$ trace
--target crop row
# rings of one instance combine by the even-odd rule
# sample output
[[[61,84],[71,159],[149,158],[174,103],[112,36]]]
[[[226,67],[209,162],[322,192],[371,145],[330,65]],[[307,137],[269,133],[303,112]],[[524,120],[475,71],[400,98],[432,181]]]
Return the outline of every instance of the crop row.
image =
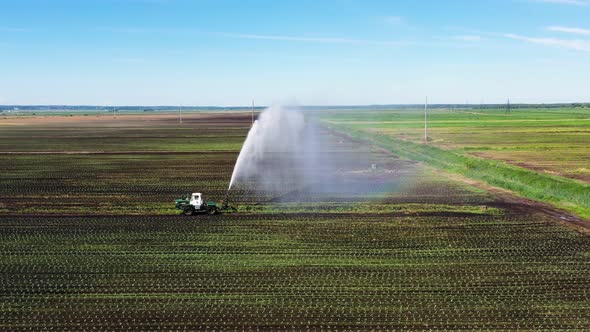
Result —
[[[92,327],[103,330],[156,330],[177,331],[201,329],[232,330],[364,330],[368,329],[429,330],[584,330],[590,328],[590,293],[587,289],[589,238],[534,215],[447,217],[388,217],[362,214],[274,215],[238,215],[189,219],[167,216],[82,218],[76,217],[48,218],[0,217],[0,319],[7,330],[83,330]]]
[[[221,201],[225,196],[237,154],[233,152],[168,155],[155,154],[137,155],[60,155],[0,156],[0,170],[3,174],[3,184],[0,188],[0,212],[17,213],[71,213],[78,214],[91,212],[95,214],[164,213],[173,213],[172,200],[182,195],[196,191],[203,192],[209,200]],[[284,186],[282,191],[269,192],[260,190],[263,186],[257,183],[240,183],[232,190],[230,198],[233,204],[269,203],[278,202],[322,202],[361,203],[372,202],[394,204],[427,203],[480,205],[492,201],[485,195],[474,192],[458,184],[436,178],[428,172],[414,170],[414,164],[393,160],[386,166],[395,171],[360,171],[351,176],[349,171],[339,171],[334,175],[328,191],[320,185],[303,186],[295,182],[290,186]]]

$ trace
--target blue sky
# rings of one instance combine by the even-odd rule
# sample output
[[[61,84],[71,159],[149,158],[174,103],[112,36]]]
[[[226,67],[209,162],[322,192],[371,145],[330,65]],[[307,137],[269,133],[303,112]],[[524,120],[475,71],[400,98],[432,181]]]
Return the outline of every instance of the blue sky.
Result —
[[[282,101],[319,105],[421,103],[426,94],[433,103],[496,102],[555,102],[590,101],[590,0],[225,0],[0,0],[0,104],[197,105],[246,105],[254,98],[259,105]]]

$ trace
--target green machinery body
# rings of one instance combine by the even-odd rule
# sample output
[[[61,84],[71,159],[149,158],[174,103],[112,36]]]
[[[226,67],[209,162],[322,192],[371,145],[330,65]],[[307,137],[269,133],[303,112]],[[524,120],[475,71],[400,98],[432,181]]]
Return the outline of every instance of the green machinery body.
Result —
[[[181,199],[175,199],[175,206],[177,210],[181,210],[183,214],[188,216],[196,214],[205,214],[214,215],[225,212],[235,212],[237,209],[230,207],[227,203],[227,197],[223,204],[218,204],[217,202],[209,201],[205,201],[200,193],[194,193],[187,198]]]

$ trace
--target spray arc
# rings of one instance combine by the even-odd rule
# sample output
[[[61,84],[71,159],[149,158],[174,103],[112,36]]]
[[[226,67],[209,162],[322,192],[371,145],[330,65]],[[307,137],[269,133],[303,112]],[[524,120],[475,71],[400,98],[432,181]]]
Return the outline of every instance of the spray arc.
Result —
[[[254,124],[249,132],[238,157],[231,179],[228,190],[233,189],[238,183],[246,185],[252,190],[267,192],[275,192],[301,185],[311,178],[309,170],[309,162],[314,160],[316,144],[311,141],[313,134],[304,116],[297,108],[278,105],[273,105],[261,113],[258,120]]]
[[[361,192],[372,193],[379,191],[382,181],[378,178],[388,172],[386,163],[378,170],[369,168],[375,160],[367,160],[353,148],[348,147],[340,138],[314,118],[314,113],[305,113],[296,107],[291,106],[273,105],[262,112],[252,126],[241,149],[233,171],[227,193],[244,190],[249,193],[257,193],[252,197],[259,197],[266,202],[288,202],[292,203],[317,202],[327,199],[339,200],[343,197],[353,197]]]
[[[252,145],[256,139],[255,137],[257,136],[258,121],[255,121],[252,126],[249,132],[242,148],[239,155],[234,168],[228,189],[228,194],[232,188],[241,169],[242,165],[245,161],[244,160],[248,158],[247,154],[252,150]],[[227,200],[227,194],[226,197]]]

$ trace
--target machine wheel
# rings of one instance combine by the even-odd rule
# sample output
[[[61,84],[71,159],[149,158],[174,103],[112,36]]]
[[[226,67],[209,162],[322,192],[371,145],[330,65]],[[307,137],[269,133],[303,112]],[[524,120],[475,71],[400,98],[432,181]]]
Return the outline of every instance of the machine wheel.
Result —
[[[213,207],[215,208],[212,208],[208,209],[207,213],[210,215],[214,215],[217,214],[217,208]]]
[[[183,210],[183,214],[186,216],[192,216],[194,213],[194,211],[192,207],[188,207],[184,209]]]

